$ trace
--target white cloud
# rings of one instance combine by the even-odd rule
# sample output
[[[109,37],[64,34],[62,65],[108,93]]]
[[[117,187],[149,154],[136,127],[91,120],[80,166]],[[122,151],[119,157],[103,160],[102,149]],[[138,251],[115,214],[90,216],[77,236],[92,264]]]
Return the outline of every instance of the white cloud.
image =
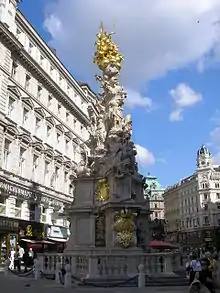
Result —
[[[125,101],[125,105],[127,108],[132,109],[138,107],[144,108],[144,109],[148,111],[152,110],[152,101],[150,98],[143,96],[136,91],[128,89],[126,89],[127,95],[127,97]]]
[[[136,146],[137,152],[137,160],[141,167],[144,167],[148,165],[152,165],[155,164],[155,158],[153,154],[147,149],[144,147],[137,144],[134,146]]]
[[[215,155],[215,157],[214,155],[212,161],[214,165],[220,165],[220,152],[217,152]]]
[[[169,120],[172,122],[176,121],[180,121],[183,120],[182,111],[182,109],[178,108],[174,110],[170,113],[169,118]]]
[[[211,51],[212,59],[217,59],[215,57],[219,43],[219,36],[220,0],[193,0],[189,1],[183,0],[138,0],[138,6],[134,0],[107,0],[103,1],[97,0],[65,0],[65,6],[62,0],[50,0],[49,5],[46,9],[46,19],[44,24],[47,29],[52,35],[52,46],[56,48],[58,53],[78,75],[82,79],[91,81],[92,76],[95,72],[95,68],[92,62],[94,47],[95,36],[101,19],[109,30],[113,30],[113,24],[116,23],[116,33],[115,38],[125,56],[124,68],[122,76],[123,82],[127,87],[138,90],[140,86],[150,79],[153,79],[165,74],[168,70],[173,70],[184,67],[193,62],[198,62]],[[200,64],[199,69],[203,68]]]
[[[169,93],[173,100],[174,104],[174,108],[169,117],[169,118],[171,122],[184,120],[183,119],[183,115],[182,114],[184,110],[185,109],[193,106],[199,102],[202,101],[202,95],[198,93],[197,93],[190,87],[187,84],[183,83],[179,83],[176,88],[171,90],[170,91]]]

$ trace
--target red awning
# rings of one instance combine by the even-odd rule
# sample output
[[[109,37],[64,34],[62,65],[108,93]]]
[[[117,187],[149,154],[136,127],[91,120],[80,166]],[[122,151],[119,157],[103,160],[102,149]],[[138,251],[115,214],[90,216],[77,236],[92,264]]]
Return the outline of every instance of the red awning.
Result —
[[[154,248],[175,248],[177,247],[172,244],[168,242],[155,240],[151,240],[153,241],[150,241],[149,247]]]

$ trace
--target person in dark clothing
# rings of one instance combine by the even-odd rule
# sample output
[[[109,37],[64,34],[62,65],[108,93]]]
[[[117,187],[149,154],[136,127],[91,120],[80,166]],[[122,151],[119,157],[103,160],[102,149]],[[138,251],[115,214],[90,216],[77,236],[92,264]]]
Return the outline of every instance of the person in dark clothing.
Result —
[[[27,269],[29,261],[29,254],[27,250],[26,250],[23,256],[23,260],[25,268],[25,272],[27,272]]]
[[[201,262],[202,269],[199,273],[198,279],[202,285],[203,284],[206,288],[208,288],[211,293],[213,293],[215,292],[213,276],[212,277],[212,273],[209,269],[210,263],[208,259],[206,258],[204,259],[202,259]]]
[[[18,257],[20,257],[19,253],[19,249],[18,248],[14,255],[14,268],[18,270],[20,272],[21,269],[20,264],[20,258]]]

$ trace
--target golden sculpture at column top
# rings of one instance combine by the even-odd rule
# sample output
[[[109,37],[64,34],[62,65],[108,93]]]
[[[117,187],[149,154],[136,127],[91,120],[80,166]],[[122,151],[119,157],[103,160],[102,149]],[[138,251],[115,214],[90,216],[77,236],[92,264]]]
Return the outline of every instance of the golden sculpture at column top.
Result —
[[[95,42],[96,50],[93,61],[98,66],[100,70],[104,70],[108,65],[112,64],[116,66],[119,71],[121,68],[121,64],[124,59],[123,55],[119,52],[119,50],[117,46],[112,39],[112,35],[115,33],[107,33],[104,28],[103,24],[101,21],[100,30],[96,35],[97,37],[97,41]]]

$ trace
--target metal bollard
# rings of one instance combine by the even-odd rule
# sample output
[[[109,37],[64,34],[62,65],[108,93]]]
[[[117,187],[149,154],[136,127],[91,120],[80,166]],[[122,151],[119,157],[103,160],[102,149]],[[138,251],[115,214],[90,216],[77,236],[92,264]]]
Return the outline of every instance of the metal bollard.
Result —
[[[144,288],[145,286],[145,280],[144,265],[142,264],[141,263],[138,267],[139,272],[138,277],[138,288]]]
[[[10,262],[11,261],[7,258],[4,263],[4,275],[7,276],[8,276]]]
[[[59,284],[60,282],[60,276],[61,268],[61,264],[62,263],[58,262],[57,261],[56,266],[55,281],[55,282]]]
[[[34,272],[34,276],[35,280],[39,280],[40,278],[40,264],[41,266],[39,259],[36,258],[34,261],[34,268],[35,268]]]
[[[70,264],[66,264],[65,266],[65,270],[66,272],[64,278],[64,287],[66,288],[70,288],[72,285],[71,268]]]

